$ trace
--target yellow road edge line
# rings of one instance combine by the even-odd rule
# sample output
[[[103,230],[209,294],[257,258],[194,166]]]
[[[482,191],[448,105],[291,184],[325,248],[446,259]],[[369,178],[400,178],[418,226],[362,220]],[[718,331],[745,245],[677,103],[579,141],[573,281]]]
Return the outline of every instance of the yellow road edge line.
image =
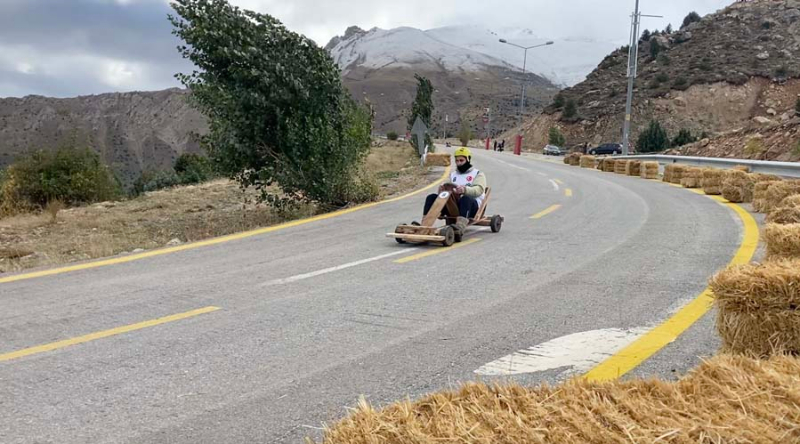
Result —
[[[562,207],[562,205],[558,204],[556,204],[530,217],[530,219],[539,219],[551,213],[556,211]]]
[[[711,309],[713,302],[711,295],[711,289],[707,287],[698,297],[686,305],[670,318],[594,368],[582,377],[590,381],[605,381],[617,379],[637,367],[643,362],[676,339]],[[744,227],[742,242],[729,265],[737,265],[749,263],[758,247],[759,237],[759,231],[758,226],[753,216],[737,204],[730,203],[725,199],[718,196],[708,196],[714,200],[732,209],[742,220]]]
[[[481,238],[474,238],[472,239],[466,240],[460,243],[455,244],[450,247],[443,247],[435,249],[425,252],[410,256],[405,257],[394,261],[394,263],[400,264],[404,264],[413,261],[425,258],[431,256],[451,251],[454,249],[470,245],[475,243],[481,240]]]
[[[221,307],[209,306],[203,308],[129,325],[110,329],[64,340],[27,348],[12,352],[0,354],[0,362],[16,359],[36,354],[55,350],[84,343],[95,340],[130,332],[188,318],[215,311]]]
[[[567,188],[566,190],[565,188],[565,193],[566,197],[572,197],[573,193],[572,189],[571,188]]]
[[[163,255],[229,242],[293,227],[340,216],[384,204],[398,201],[421,193],[437,185],[448,177],[450,170],[449,165],[440,178],[423,188],[404,195],[383,201],[370,203],[346,209],[272,226],[176,246],[110,259],[106,259],[68,266],[21,274],[0,278],[0,284],[25,280],[83,270],[131,262],[151,257]]]

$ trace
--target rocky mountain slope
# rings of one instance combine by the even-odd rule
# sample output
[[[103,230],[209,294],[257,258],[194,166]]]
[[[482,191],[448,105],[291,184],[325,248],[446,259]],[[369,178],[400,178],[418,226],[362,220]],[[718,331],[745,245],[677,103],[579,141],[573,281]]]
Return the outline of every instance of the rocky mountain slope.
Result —
[[[738,2],[670,34],[660,34],[640,43],[639,76],[636,81],[632,127],[632,142],[650,120],[657,120],[673,135],[684,127],[696,134],[708,133],[707,153],[714,153],[715,136],[724,135],[730,140],[731,134],[755,134],[793,123],[800,71],[800,0],[755,0],[748,2]],[[561,92],[562,103],[572,100],[578,105],[578,118],[563,119],[563,106],[549,105],[542,115],[526,123],[526,148],[535,149],[545,143],[548,127],[559,126],[565,134],[570,145],[586,142],[593,144],[620,140],[625,106],[627,50],[621,49],[608,55],[585,81]],[[792,140],[793,131],[782,131],[786,136],[775,143],[784,147],[746,155],[757,157],[790,159],[797,140]],[[653,46],[661,47],[661,52],[650,51]],[[744,154],[744,148],[734,151]]]
[[[154,92],[113,93],[64,99],[30,96],[22,98],[0,98],[0,168],[7,166],[19,155],[38,149],[52,149],[68,145],[93,147],[113,169],[124,184],[129,185],[139,177],[142,171],[171,168],[176,158],[184,152],[199,152],[200,148],[193,134],[203,134],[207,129],[206,118],[186,104],[186,91],[177,88]]]
[[[342,71],[343,81],[356,98],[365,98],[375,107],[376,115],[375,127],[378,132],[396,131],[402,134],[406,132],[406,116],[416,92],[415,73],[429,78],[437,91],[433,97],[437,110],[432,123],[435,134],[442,134],[445,130],[445,116],[449,116],[449,132],[454,133],[458,128],[460,118],[466,119],[477,134],[484,134],[488,130],[495,132],[513,126],[516,122],[523,76],[520,69],[497,58],[439,40],[427,32],[408,27],[385,30],[374,28],[368,32],[352,26],[343,36],[334,38],[326,47]],[[551,100],[557,89],[552,83],[540,76],[529,73],[524,76],[527,83],[526,112],[535,113]],[[481,118],[484,108],[489,108],[495,117],[487,129]]]

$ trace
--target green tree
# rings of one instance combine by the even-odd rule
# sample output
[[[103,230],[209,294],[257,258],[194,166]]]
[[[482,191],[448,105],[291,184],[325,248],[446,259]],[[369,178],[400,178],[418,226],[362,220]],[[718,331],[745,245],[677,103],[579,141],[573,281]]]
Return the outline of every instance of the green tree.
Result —
[[[359,169],[370,148],[372,116],[369,110],[356,104],[341,83],[340,72],[327,52],[305,37],[290,31],[271,16],[233,7],[224,0],[176,0],[171,4],[177,15],[168,17],[174,28],[173,33],[186,43],[178,48],[183,57],[192,61],[197,69],[191,74],[176,74],[177,78],[191,90],[191,103],[209,118],[209,134],[201,141],[221,171],[239,180],[243,187],[253,186],[260,190],[263,199],[277,205],[302,200],[337,206],[351,202],[359,182]],[[271,185],[277,185],[282,193],[275,192]]]
[[[214,164],[206,157],[201,155],[190,153],[184,153],[176,160],[174,168],[181,184],[191,184],[205,182],[215,177]]]
[[[549,144],[554,145],[559,147],[563,147],[567,144],[565,138],[561,132],[558,127],[550,127],[549,132]]]
[[[458,137],[462,145],[466,147],[473,136],[472,132],[466,120],[462,119],[460,125],[459,134],[458,132]]]
[[[659,42],[658,39],[651,39],[650,42],[650,55],[653,60],[656,60],[663,49],[663,48]]]
[[[666,35],[667,34],[672,34],[673,30],[673,28],[671,24],[668,24],[664,31]]]
[[[692,135],[690,130],[684,128],[678,131],[680,132],[672,139],[671,146],[675,147],[679,147],[687,144],[692,143],[698,140],[696,136]]]
[[[684,18],[681,28],[684,28],[695,22],[697,22],[701,20],[701,19],[700,15],[696,12],[692,11]]]
[[[391,131],[387,132],[387,139],[392,141],[396,141],[398,138],[398,133],[394,131]]]
[[[417,82],[417,90],[415,99],[412,105],[411,112],[407,124],[407,128],[410,132],[415,122],[418,115],[422,121],[430,130],[431,126],[431,119],[434,110],[433,99],[433,93],[434,89],[430,80],[415,73],[415,78]],[[425,136],[425,144],[432,149],[433,145],[430,133]],[[416,137],[412,134],[410,143],[420,152]]]
[[[643,153],[661,151],[668,148],[670,141],[666,131],[657,121],[652,120],[647,129],[640,134],[637,140],[637,150]]]
[[[565,101],[564,96],[560,93],[559,93],[554,96],[553,105],[556,109],[560,109],[565,105]]]
[[[563,114],[563,118],[568,119],[573,119],[577,117],[578,111],[577,104],[574,99],[567,100],[565,105]]]
[[[641,37],[641,41],[642,41],[646,42],[650,40],[651,36],[651,32],[647,29],[645,29],[642,34]]]

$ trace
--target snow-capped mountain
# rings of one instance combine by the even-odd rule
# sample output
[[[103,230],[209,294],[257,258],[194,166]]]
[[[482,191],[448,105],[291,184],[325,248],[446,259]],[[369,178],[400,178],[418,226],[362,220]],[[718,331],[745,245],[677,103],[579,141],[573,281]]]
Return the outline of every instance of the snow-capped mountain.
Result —
[[[327,47],[345,74],[355,67],[378,69],[385,67],[435,66],[453,71],[479,71],[487,65],[522,70],[524,55],[523,49],[499,42],[501,38],[521,46],[531,46],[546,43],[549,39],[537,36],[532,30],[515,28],[500,28],[492,30],[476,25],[464,25],[438,28],[425,31],[406,27],[384,30],[376,28],[366,31],[353,27],[342,37],[335,37]],[[563,39],[554,41],[553,45],[530,49],[527,53],[526,70],[540,75],[561,86],[571,86],[583,80],[605,56],[620,46],[620,42],[600,41],[584,39]]]

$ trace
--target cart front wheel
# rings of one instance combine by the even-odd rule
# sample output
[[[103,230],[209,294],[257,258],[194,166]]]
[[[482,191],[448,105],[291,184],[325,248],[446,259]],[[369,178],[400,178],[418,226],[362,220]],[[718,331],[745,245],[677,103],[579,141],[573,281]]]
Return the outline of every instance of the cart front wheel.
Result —
[[[502,226],[502,220],[501,216],[497,215],[493,215],[491,219],[490,226],[492,232],[495,233],[499,232]]]

